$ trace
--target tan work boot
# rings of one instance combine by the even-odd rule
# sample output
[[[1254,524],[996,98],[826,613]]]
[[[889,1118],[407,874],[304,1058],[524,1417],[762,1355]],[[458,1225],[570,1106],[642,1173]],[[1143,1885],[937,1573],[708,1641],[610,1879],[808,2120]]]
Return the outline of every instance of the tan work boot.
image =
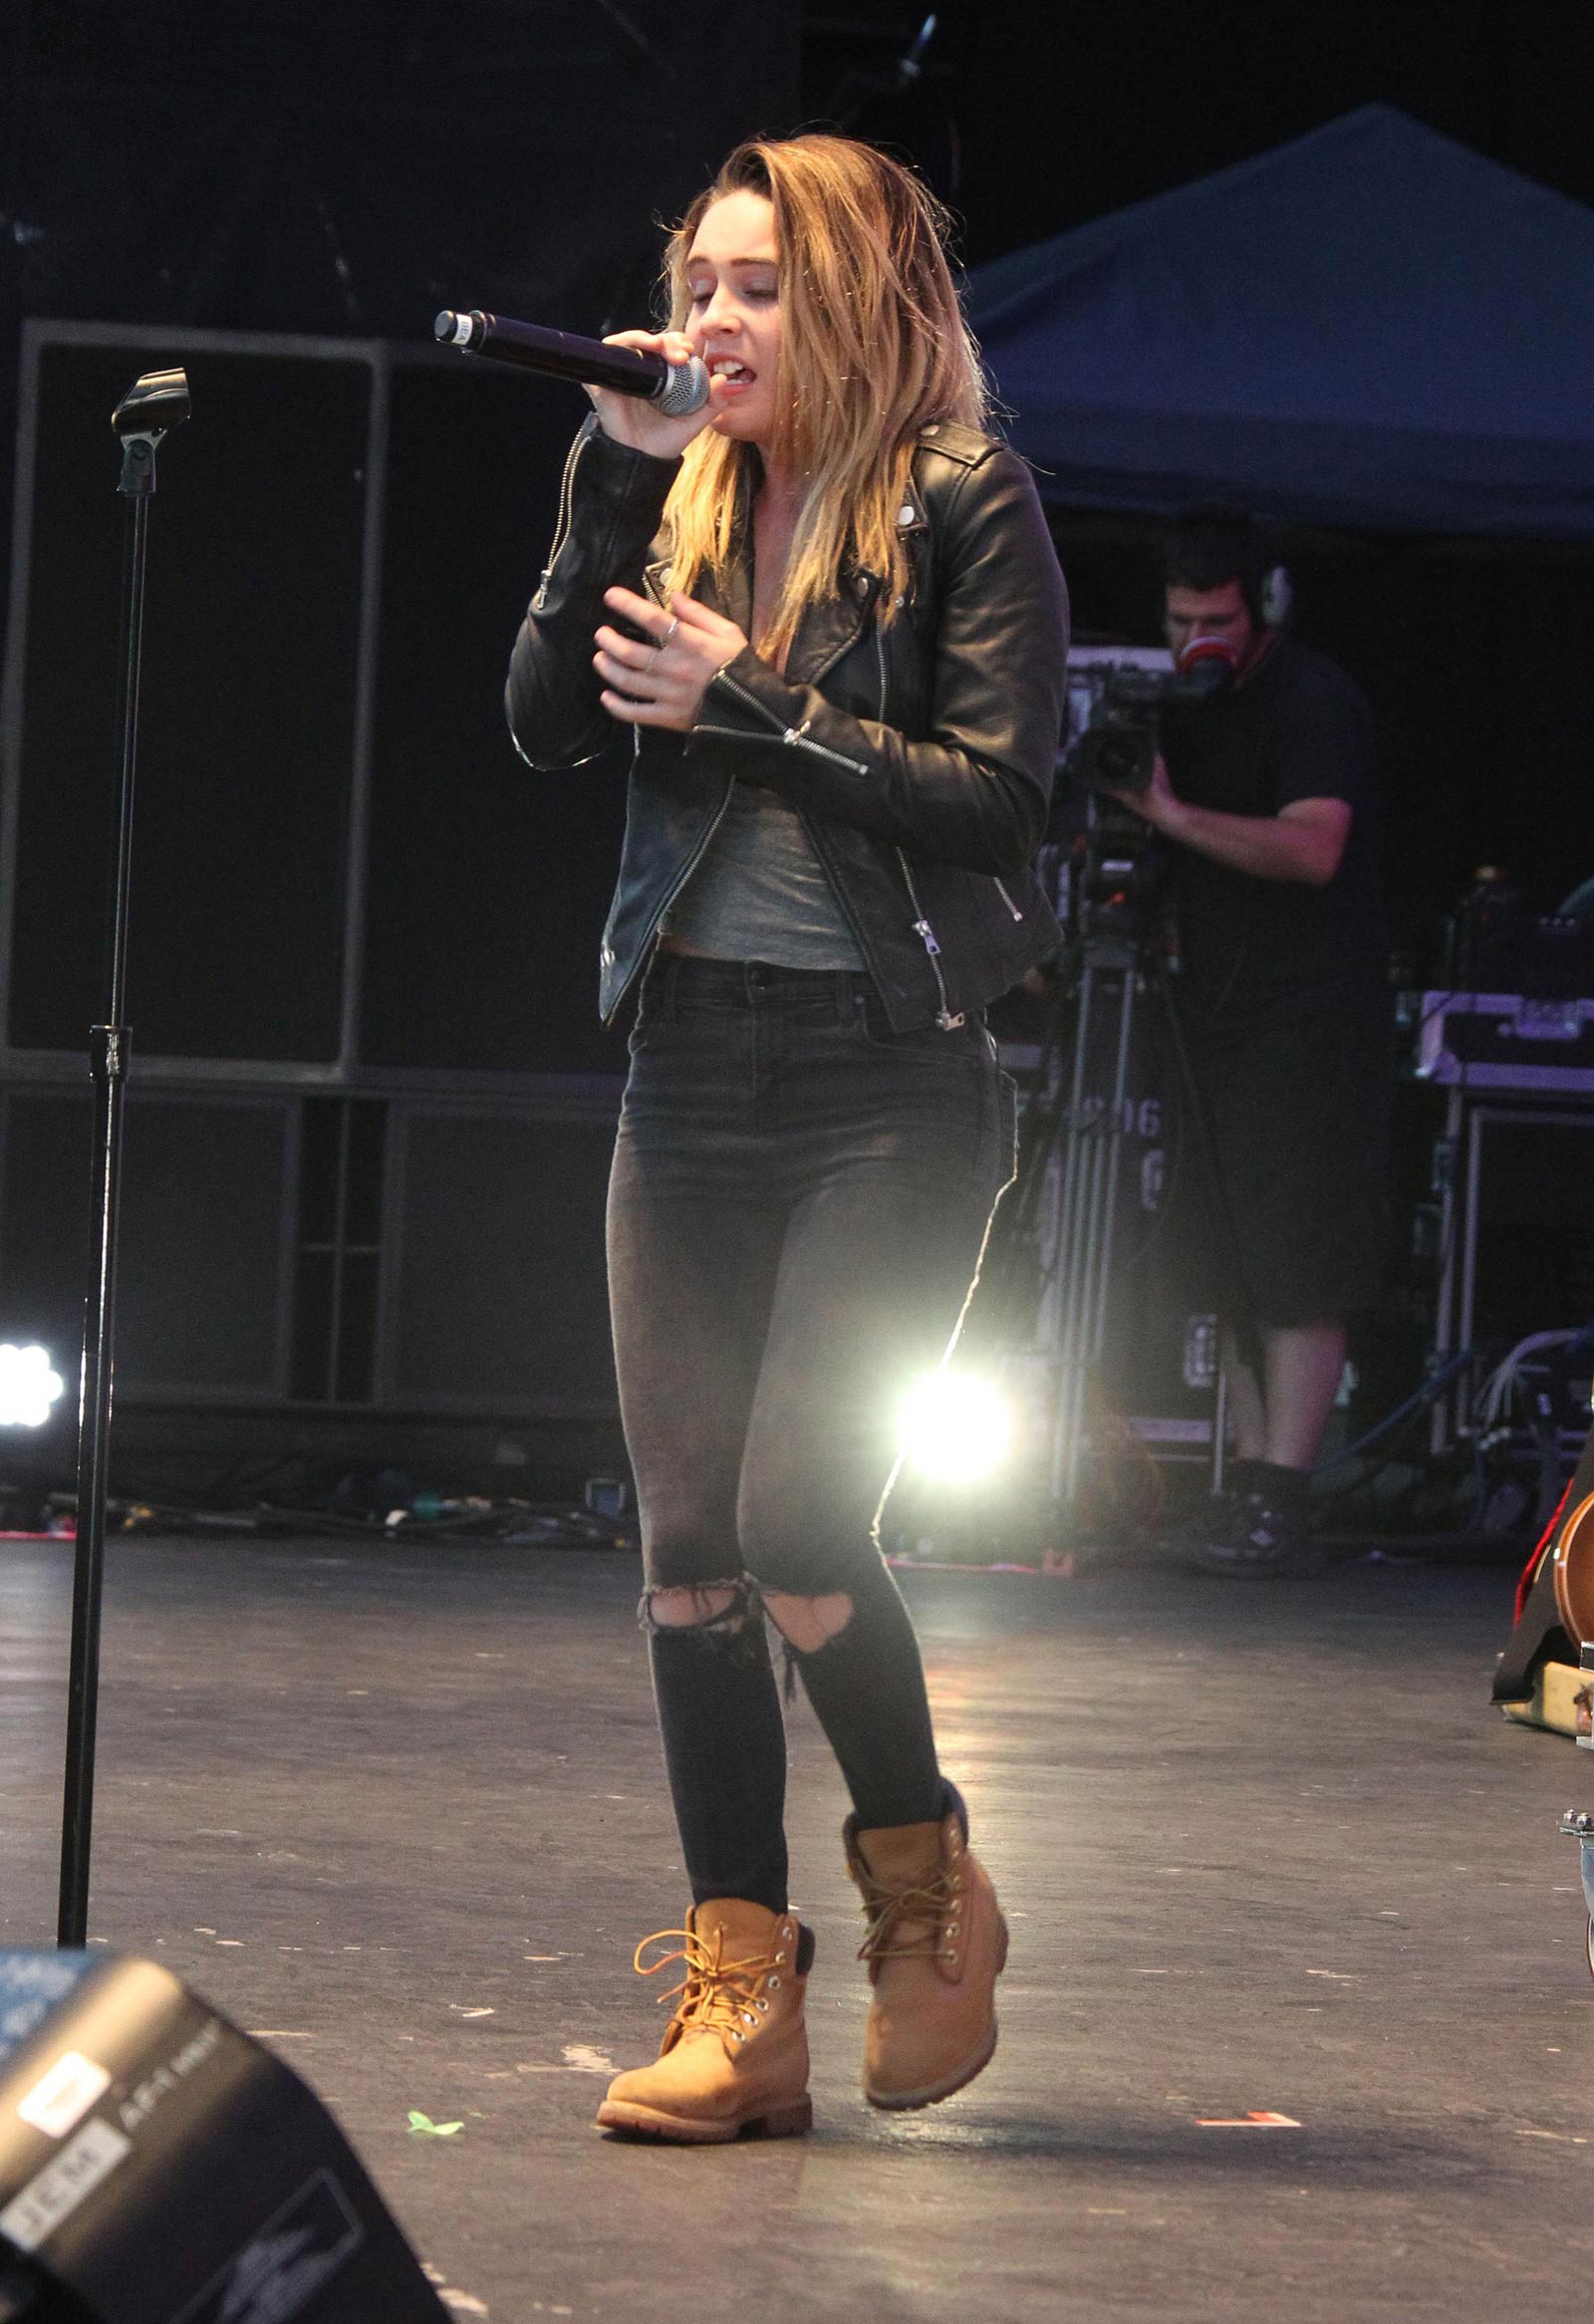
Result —
[[[874,1991],[867,2025],[863,2085],[868,2102],[882,2109],[914,2109],[943,2099],[970,2082],[988,2062],[997,2044],[994,1983],[1006,1960],[1008,1936],[989,1878],[968,1850],[957,1815],[949,1812],[941,1821],[861,1831],[854,1816],[843,1830],[849,1871],[861,1891],[869,1929],[858,1956],[868,1961]]]
[[[596,2115],[601,2128],[681,2143],[723,2143],[749,2132],[772,2137],[805,2133],[812,2125],[812,2105],[807,2093],[809,2061],[803,2013],[806,1973],[796,1965],[804,1935],[794,1914],[777,1915],[757,1904],[734,1898],[705,1902],[688,1912],[685,1930],[660,1932],[637,1947],[636,1967],[645,1976],[658,1973],[673,1961],[685,1962],[684,1980],[661,1999],[680,1995],[656,2064],[619,2074]],[[648,1947],[677,1936],[684,1939],[683,1947],[644,1966]]]

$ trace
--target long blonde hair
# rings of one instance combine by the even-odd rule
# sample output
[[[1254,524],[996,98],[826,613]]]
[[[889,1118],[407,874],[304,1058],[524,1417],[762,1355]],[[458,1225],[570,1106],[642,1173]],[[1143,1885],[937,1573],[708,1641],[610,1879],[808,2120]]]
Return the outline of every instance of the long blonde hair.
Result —
[[[668,243],[664,277],[676,329],[690,311],[685,264],[704,211],[724,195],[747,189],[769,198],[774,212],[781,322],[777,456],[807,487],[778,604],[759,649],[777,655],[789,645],[805,607],[837,594],[843,569],[852,562],[886,581],[881,619],[889,623],[910,580],[898,521],[918,433],[931,420],[984,426],[989,406],[978,355],[964,321],[944,249],[949,214],[907,167],[860,141],[832,134],[806,134],[740,144],[688,210]],[[732,553],[740,487],[750,479],[754,448],[706,428],[689,444],[666,506],[673,586],[686,593],[705,569],[722,585]]]

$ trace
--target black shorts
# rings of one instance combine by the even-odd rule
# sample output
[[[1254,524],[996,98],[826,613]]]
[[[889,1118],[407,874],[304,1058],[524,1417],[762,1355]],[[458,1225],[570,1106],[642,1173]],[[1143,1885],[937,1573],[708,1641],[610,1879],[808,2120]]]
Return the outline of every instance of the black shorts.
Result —
[[[1371,1305],[1378,1296],[1388,1233],[1389,1148],[1394,1075],[1392,1010],[1380,993],[1284,1023],[1233,1030],[1220,1035],[1187,1030],[1192,1065],[1207,1132],[1194,1142],[1197,1154],[1207,1149],[1218,1184],[1210,1222],[1222,1303],[1228,1315],[1282,1328],[1329,1320]]]

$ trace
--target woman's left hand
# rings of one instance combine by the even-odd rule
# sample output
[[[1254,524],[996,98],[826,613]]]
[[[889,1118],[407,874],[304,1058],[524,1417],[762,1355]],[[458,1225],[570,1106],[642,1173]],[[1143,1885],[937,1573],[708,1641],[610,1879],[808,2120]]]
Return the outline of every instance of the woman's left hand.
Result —
[[[667,614],[652,601],[617,586],[604,593],[606,606],[645,634],[651,643],[640,643],[605,625],[597,630],[594,665],[606,685],[600,696],[604,709],[617,721],[688,732],[695,724],[708,683],[715,674],[747,647],[748,641],[736,624],[680,593],[672,593]]]

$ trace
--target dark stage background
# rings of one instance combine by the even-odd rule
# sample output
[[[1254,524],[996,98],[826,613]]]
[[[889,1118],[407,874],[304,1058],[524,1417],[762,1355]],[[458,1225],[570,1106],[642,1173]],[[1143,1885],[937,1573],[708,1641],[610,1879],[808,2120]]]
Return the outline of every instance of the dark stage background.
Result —
[[[968,263],[1038,240],[1381,100],[1576,199],[1594,199],[1594,15],[1576,5],[1157,6],[943,7],[917,80],[894,86],[920,19],[890,6],[803,10],[749,0],[730,17],[704,0],[419,0],[215,12],[182,0],[36,0],[13,16],[0,176],[0,396],[14,417],[25,320],[152,327],[136,346],[44,345],[28,411],[30,550],[6,702],[15,813],[6,1102],[13,1118],[0,1220],[0,1325],[71,1334],[80,1107],[64,1091],[99,1003],[119,538],[109,407],[132,379],[207,332],[296,335],[294,349],[192,346],[195,418],[166,449],[154,522],[131,1013],[151,1107],[170,1102],[161,1202],[133,1187],[144,1247],[128,1246],[129,1388],[151,1401],[553,1414],[561,1347],[578,1349],[582,1413],[606,1408],[595,1185],[621,1044],[595,1024],[596,949],[620,825],[619,762],[534,781],[511,756],[497,704],[505,653],[544,550],[577,393],[435,357],[425,343],[436,306],[482,304],[591,333],[645,317],[664,219],[739,134],[832,119],[908,151],[960,212]],[[1507,862],[1545,909],[1593,869],[1594,558],[1575,551],[1355,535],[1292,540],[1301,629],[1357,674],[1376,703],[1389,778],[1386,872],[1400,944],[1420,972],[1447,904],[1478,862]],[[1147,528],[1056,512],[1081,633],[1150,640],[1158,602]],[[249,1298],[216,1257],[243,1195],[252,1186]],[[220,1086],[271,1165],[218,1162]],[[463,1283],[488,1284],[475,1343],[464,1296],[438,1324],[442,1252]],[[214,1346],[222,1294],[249,1310],[250,1350]],[[190,1328],[202,1377],[163,1353]],[[378,1113],[323,1116],[330,1095]]]

